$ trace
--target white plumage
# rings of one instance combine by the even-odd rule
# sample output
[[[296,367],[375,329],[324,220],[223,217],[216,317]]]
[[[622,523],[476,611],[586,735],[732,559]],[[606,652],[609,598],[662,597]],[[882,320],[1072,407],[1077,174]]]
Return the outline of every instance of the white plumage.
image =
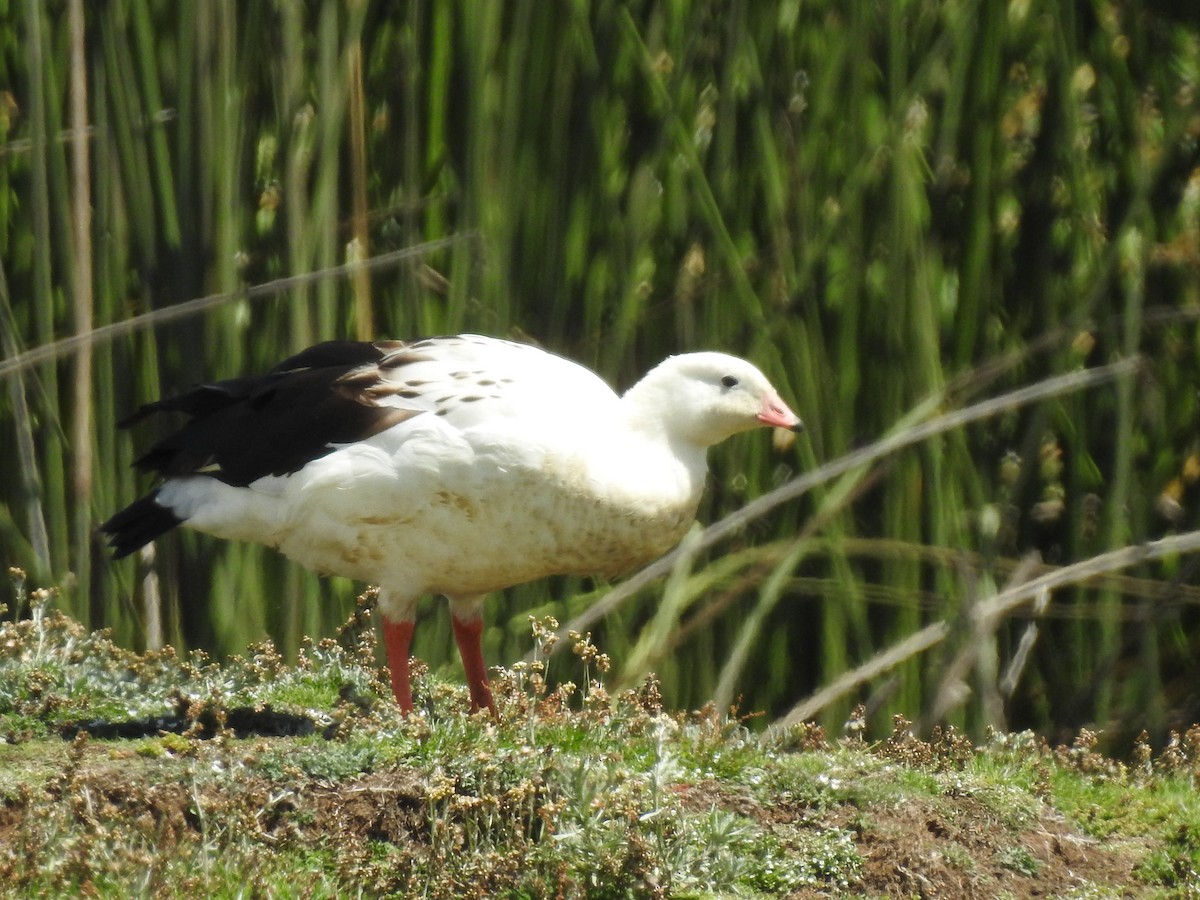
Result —
[[[479,649],[481,600],[490,591],[558,573],[617,575],[654,560],[677,544],[693,520],[704,486],[707,448],[739,431],[766,424],[799,430],[800,424],[759,370],[745,361],[720,353],[690,353],[665,360],[621,398],[588,369],[532,346],[474,335],[401,342],[333,342],[312,348],[262,375],[216,383],[145,407],[132,418],[174,409],[193,416],[187,424],[154,446],[137,464],[164,476],[163,485],[102,525],[120,557],[179,523],[220,537],[266,543],[318,572],[343,575],[379,585],[385,639],[397,701],[411,710],[407,659],[416,604],[425,593],[448,596],[474,707],[494,708]]]

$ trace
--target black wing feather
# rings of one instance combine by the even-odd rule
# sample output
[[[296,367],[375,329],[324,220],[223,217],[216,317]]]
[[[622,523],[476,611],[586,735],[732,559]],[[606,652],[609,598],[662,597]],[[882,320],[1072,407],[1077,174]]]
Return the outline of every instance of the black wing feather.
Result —
[[[415,411],[375,405],[368,388],[377,381],[358,372],[405,348],[401,342],[330,341],[308,348],[260,375],[240,377],[194,387],[182,393],[143,406],[118,424],[125,428],[156,413],[182,413],[190,418],[178,428],[162,438],[133,463],[139,470],[157,473],[166,478],[202,473],[241,488],[266,475],[288,475],[334,450],[336,445],[362,440],[416,415]],[[180,519],[155,501],[156,491],[130,505],[102,525],[117,558],[130,553],[181,523]]]
[[[139,469],[169,477],[204,472],[235,486],[245,486],[266,475],[287,475],[332,451],[332,445],[362,440],[412,416],[411,411],[373,405],[362,395],[341,389],[340,383],[350,372],[380,362],[387,347],[365,342],[331,341],[302,351],[262,375],[241,377],[192,388],[182,394],[146,405],[127,421],[131,423],[157,412],[181,412],[191,417],[181,427],[161,439],[134,463]]]

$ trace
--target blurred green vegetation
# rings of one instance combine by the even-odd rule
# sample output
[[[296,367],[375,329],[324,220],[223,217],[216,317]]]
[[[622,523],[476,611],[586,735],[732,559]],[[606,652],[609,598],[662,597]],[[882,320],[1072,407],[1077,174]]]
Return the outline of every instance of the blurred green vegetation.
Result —
[[[102,4],[0,2],[0,373],[0,549],[74,616],[134,647],[151,641],[158,612],[165,641],[229,654],[271,635],[288,652],[344,620],[358,585],[316,578],[271,552],[188,534],[161,540],[153,563],[109,563],[94,526],[146,488],[128,468],[143,434],[117,432],[113,421],[158,394],[268,365],[316,339],[477,331],[531,339],[591,366],[622,387],[668,353],[711,347],[747,356],[764,368],[810,427],[795,447],[775,447],[760,433],[717,450],[703,520],[713,522],[794,475],[934,414],[1053,375],[1140,355],[1145,364],[1111,384],[1043,401],[930,439],[778,508],[677,571],[669,586],[648,587],[596,627],[625,685],[653,666],[670,705],[697,705],[718,693],[771,716],[929,623],[946,621],[949,638],[824,707],[823,721],[837,727],[859,701],[884,734],[894,713],[969,729],[1031,727],[1055,737],[1090,722],[1115,741],[1200,720],[1200,593],[1193,559],[1141,565],[1119,580],[1059,589],[1036,619],[1027,608],[982,630],[971,615],[1033,550],[1053,566],[1198,526],[1197,311],[1200,307],[1200,19],[1169,4],[1063,0],[758,3],[749,0],[445,2],[115,0]],[[489,604],[488,659],[509,662],[528,651],[527,614],[555,610],[564,621],[604,592],[586,581],[564,579],[512,589]],[[455,668],[444,604],[429,602],[414,650],[439,670]],[[95,340],[38,356],[21,355],[96,328]],[[72,119],[72,83],[86,86],[85,121]],[[387,263],[350,276],[334,267],[367,257]],[[154,318],[202,296],[213,300],[185,316]],[[448,238],[431,251],[385,255]]]

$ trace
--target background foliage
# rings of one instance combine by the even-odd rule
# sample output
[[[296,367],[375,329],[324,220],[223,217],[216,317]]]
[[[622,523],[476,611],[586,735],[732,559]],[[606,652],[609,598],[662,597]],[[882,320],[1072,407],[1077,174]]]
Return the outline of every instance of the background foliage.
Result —
[[[358,586],[316,579],[270,552],[185,534],[160,541],[154,560],[110,564],[94,526],[145,488],[127,467],[144,435],[116,431],[114,420],[162,392],[264,366],[318,339],[475,331],[528,338],[591,366],[622,387],[666,354],[709,346],[758,361],[810,426],[793,447],[750,434],[718,450],[703,520],[712,522],[803,470],[971,401],[1062,372],[1142,355],[1137,372],[934,437],[778,508],[607,616],[596,635],[628,682],[654,668],[672,706],[717,699],[773,714],[931,622],[946,621],[948,639],[824,705],[819,715],[835,726],[861,701],[877,728],[893,713],[970,728],[1031,726],[1053,735],[1093,722],[1113,736],[1165,730],[1200,718],[1200,591],[1190,559],[1143,565],[1116,579],[1057,590],[1046,608],[979,627],[973,612],[1035,550],[1052,566],[1197,526],[1197,309],[1200,305],[1200,19],[1173,4],[1058,0],[757,3],[744,0],[448,2],[116,0],[102,4],[0,2],[0,313],[4,391],[0,406],[0,548],[74,615],[132,646],[159,640],[231,653],[270,634],[288,650],[343,620]],[[604,587],[565,578],[509,591],[489,606],[488,657],[509,662],[528,650],[527,614],[580,612]],[[429,604],[415,650],[436,667],[453,667],[444,604]],[[334,267],[368,257],[381,262],[368,272]],[[76,333],[97,339],[36,352]]]

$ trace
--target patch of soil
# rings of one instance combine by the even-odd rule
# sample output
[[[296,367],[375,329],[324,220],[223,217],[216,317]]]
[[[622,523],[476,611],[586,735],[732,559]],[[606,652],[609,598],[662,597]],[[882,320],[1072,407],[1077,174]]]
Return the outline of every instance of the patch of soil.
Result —
[[[153,822],[158,832],[177,839],[185,830],[198,831],[201,825],[198,810],[227,819],[255,820],[254,830],[267,839],[288,836],[331,839],[336,842],[356,844],[376,839],[399,845],[428,842],[429,823],[423,782],[415,771],[400,769],[371,773],[337,781],[311,780],[299,775],[286,792],[280,784],[255,776],[238,778],[235,782],[219,782],[187,788],[177,783],[154,783],[104,768],[82,772],[76,787],[103,805],[96,810],[102,816],[120,816],[122,820]]]
[[[315,816],[313,828],[331,834],[352,836],[359,840],[380,840],[395,844],[428,841],[429,825],[425,784],[414,770],[390,770],[365,775],[346,781],[315,785],[310,798]]]
[[[1123,896],[1134,897],[1140,892],[1132,871],[1144,855],[1144,848],[1127,843],[1101,842],[1072,829],[1062,817],[1048,808],[1029,824],[1015,829],[979,800],[965,795],[948,795],[923,803],[918,801],[863,809],[849,804],[821,811],[801,804],[762,806],[745,791],[732,791],[715,780],[688,786],[680,792],[683,802],[698,809],[717,806],[774,827],[841,828],[852,833],[864,866],[855,893],[896,898],[952,898],[956,900],[989,900],[997,896],[1037,898],[1059,896],[1085,885],[1130,886]],[[797,898],[825,897],[839,892],[815,889],[797,894]]]
[[[859,853],[863,857],[862,884],[868,891],[890,897],[990,898],[1005,894],[1018,897],[1057,896],[1087,884],[1116,885],[1136,883],[1131,874],[1141,855],[1128,848],[1100,842],[1075,832],[1057,815],[1047,812],[1019,831],[998,820],[994,813],[970,797],[955,797],[935,809],[918,803],[864,811],[840,809],[830,822],[854,830]]]

